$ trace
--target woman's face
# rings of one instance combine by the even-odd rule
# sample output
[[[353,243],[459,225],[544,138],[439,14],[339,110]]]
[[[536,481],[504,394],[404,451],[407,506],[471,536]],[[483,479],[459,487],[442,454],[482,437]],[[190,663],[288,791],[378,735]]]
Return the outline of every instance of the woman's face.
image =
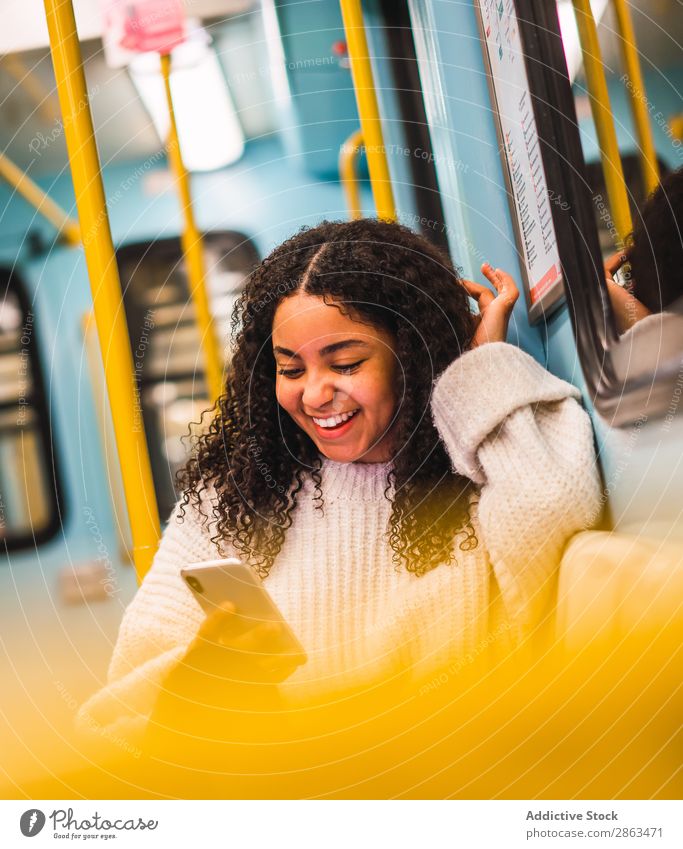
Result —
[[[387,331],[353,319],[316,296],[298,292],[282,301],[274,314],[272,339],[277,371],[276,380],[276,400],[316,445],[321,454],[337,462],[384,462],[392,459],[392,431],[398,403],[397,381],[398,369],[393,339]]]

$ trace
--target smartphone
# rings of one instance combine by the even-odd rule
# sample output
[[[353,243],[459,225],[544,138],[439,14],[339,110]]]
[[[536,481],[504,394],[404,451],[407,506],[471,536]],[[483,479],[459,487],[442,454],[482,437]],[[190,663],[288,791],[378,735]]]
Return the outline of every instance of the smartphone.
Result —
[[[631,263],[625,262],[613,273],[612,277],[615,283],[623,288],[630,290],[632,281]]]
[[[207,615],[213,613],[220,604],[230,601],[235,605],[236,614],[245,630],[264,622],[276,622],[281,626],[279,634],[267,648],[274,653],[287,655],[292,664],[298,666],[304,664],[307,659],[304,649],[258,576],[237,558],[193,563],[180,570],[181,576]]]

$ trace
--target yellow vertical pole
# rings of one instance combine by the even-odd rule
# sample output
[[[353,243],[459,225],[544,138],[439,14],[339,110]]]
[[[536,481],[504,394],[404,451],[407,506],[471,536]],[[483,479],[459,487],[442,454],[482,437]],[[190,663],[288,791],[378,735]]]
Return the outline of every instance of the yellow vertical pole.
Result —
[[[362,132],[365,146],[374,200],[378,217],[387,220],[396,220],[396,212],[381,125],[360,0],[340,0],[342,14]]]
[[[70,218],[64,210],[54,201],[21,169],[0,151],[0,177],[6,180],[16,191],[54,226],[70,245],[75,246],[80,245],[81,239],[78,223]]]
[[[360,195],[356,170],[356,161],[363,142],[362,132],[358,130],[350,135],[343,145],[339,157],[339,166],[340,178],[347,202],[351,219],[359,219],[362,215]]]
[[[63,118],[65,135],[93,300],[94,313],[99,337],[133,543],[133,553],[136,571],[140,581],[148,570],[157,547],[160,534],[158,511],[147,445],[141,419],[139,397],[134,377],[133,359],[123,306],[121,289],[109,222],[73,9],[72,0],[44,0],[54,71]]]
[[[622,247],[632,229],[632,222],[616,134],[598,38],[597,29],[590,5],[590,0],[573,0],[578,31],[582,52],[591,108],[599,143],[603,170],[611,214],[620,243],[617,247]]]
[[[624,66],[628,80],[627,88],[638,142],[642,173],[647,193],[650,194],[659,184],[659,172],[651,124],[649,119],[644,86],[631,15],[625,0],[613,0],[617,23],[621,38],[620,42]]]
[[[170,84],[171,58],[169,54],[161,55],[161,65],[166,93],[170,122],[168,146],[169,157],[175,174],[184,221],[181,243],[186,263],[191,296],[194,306],[202,344],[208,387],[213,402],[222,392],[223,382],[223,365],[206,289],[206,274],[201,233],[196,225],[192,205],[189,176],[184,164],[180,147]]]

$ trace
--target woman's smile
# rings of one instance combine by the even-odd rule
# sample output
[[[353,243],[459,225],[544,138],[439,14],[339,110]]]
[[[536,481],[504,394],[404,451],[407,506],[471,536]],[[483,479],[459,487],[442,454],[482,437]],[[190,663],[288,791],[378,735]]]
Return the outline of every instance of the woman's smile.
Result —
[[[316,427],[321,438],[326,439],[336,439],[346,434],[350,429],[360,412],[360,408],[355,408],[357,409],[323,418],[317,417],[311,417]]]

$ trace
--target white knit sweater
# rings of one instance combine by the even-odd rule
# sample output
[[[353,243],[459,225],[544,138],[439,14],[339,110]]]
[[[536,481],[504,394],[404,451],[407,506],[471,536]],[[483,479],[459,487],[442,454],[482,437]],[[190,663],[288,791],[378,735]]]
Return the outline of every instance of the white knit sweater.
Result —
[[[598,519],[600,486],[589,418],[577,401],[577,389],[547,372],[526,353],[503,342],[478,347],[456,359],[434,383],[431,414],[456,471],[473,479],[480,491],[472,518],[480,545],[472,551],[462,552],[454,539],[457,565],[441,566],[421,577],[394,568],[391,549],[385,537],[391,506],[384,493],[389,464],[345,464],[324,460],[322,472],[324,516],[314,507],[314,483],[309,479],[302,491],[286,539],[265,584],[310,657],[283,686],[293,699],[311,685],[330,687],[378,676],[399,662],[418,673],[483,646],[494,621],[500,633],[502,612],[512,635],[534,627],[553,595],[558,562],[568,537]],[[129,734],[149,717],[164,677],[182,657],[204,616],[178,572],[188,562],[215,559],[218,555],[210,534],[189,507],[181,524],[173,513],[147,577],[125,613],[105,686],[80,709],[80,727]]]

